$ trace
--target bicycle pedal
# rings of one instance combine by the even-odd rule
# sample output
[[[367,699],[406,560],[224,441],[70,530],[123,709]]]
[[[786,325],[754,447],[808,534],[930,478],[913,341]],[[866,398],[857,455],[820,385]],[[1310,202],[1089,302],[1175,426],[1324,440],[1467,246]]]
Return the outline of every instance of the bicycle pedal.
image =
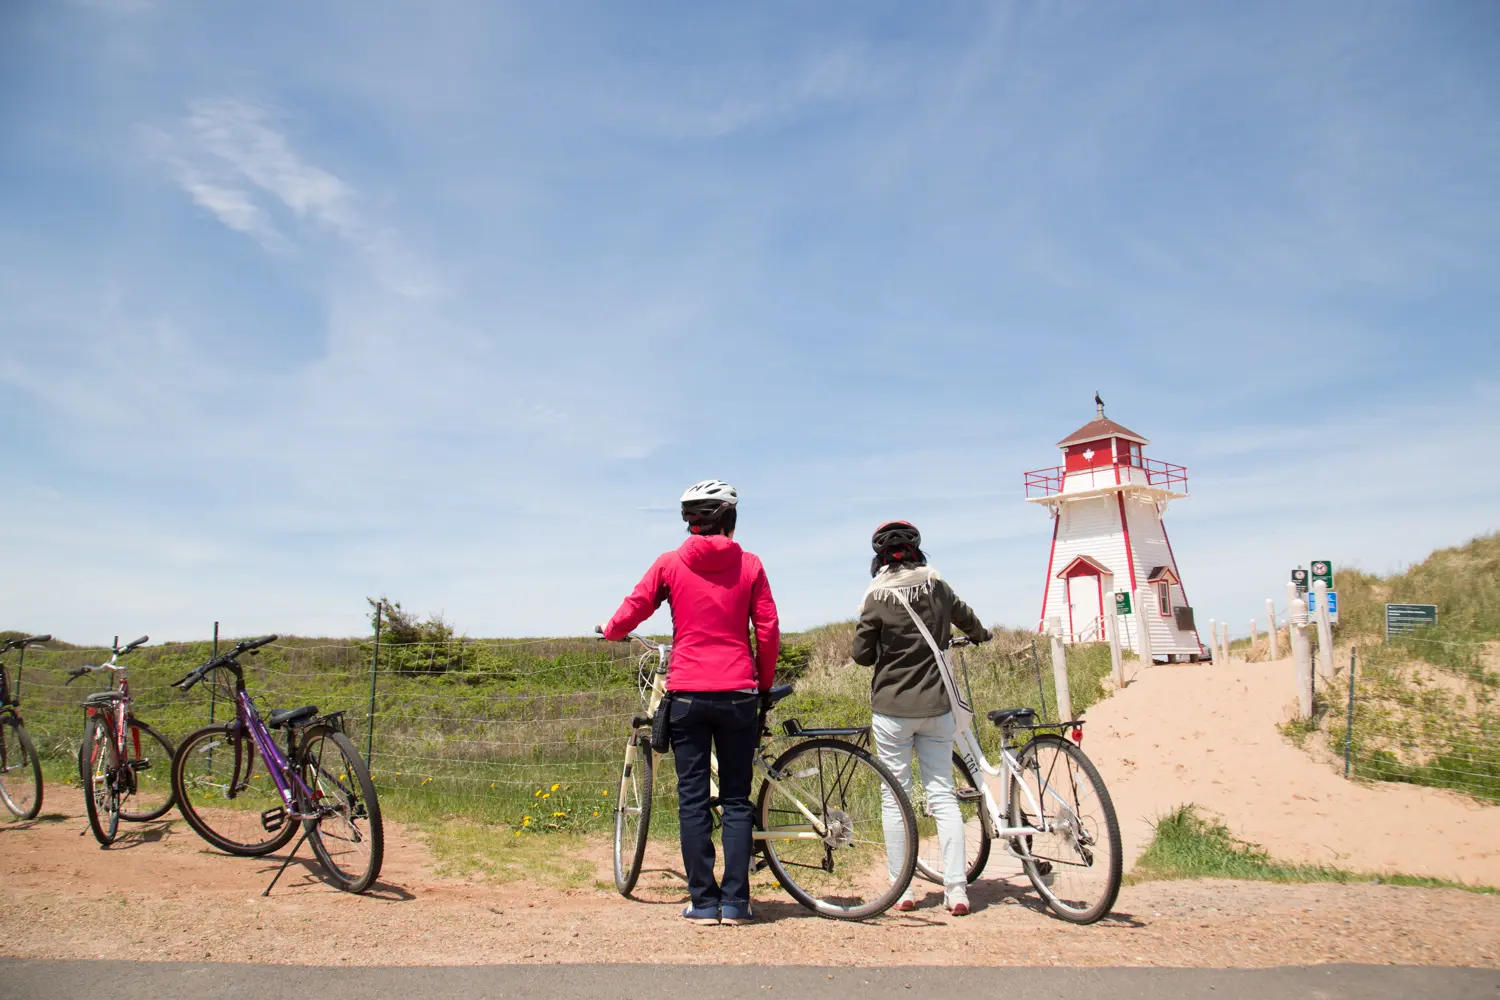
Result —
[[[769,866],[769,862],[766,857],[762,856],[755,859],[750,869],[752,874],[759,872],[765,869]]]
[[[976,801],[982,799],[982,791],[976,788],[970,788],[968,789],[959,789],[955,790],[955,797],[961,801]]]
[[[268,832],[275,832],[284,826],[287,818],[286,808],[278,806],[267,810],[259,816],[263,827]]]
[[[130,770],[136,772],[151,769],[151,760],[147,758],[145,759],[135,759],[127,761],[127,765]]]

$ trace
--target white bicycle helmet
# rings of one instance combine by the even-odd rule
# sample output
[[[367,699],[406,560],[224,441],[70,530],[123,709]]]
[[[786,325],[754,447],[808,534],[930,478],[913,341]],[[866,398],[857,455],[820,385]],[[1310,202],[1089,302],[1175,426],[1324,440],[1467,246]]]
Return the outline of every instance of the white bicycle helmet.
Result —
[[[737,506],[738,495],[734,487],[720,480],[710,479],[694,484],[682,495],[680,502],[684,504],[707,501],[713,503],[726,503],[732,507]]]
[[[690,487],[681,497],[682,519],[689,524],[689,531],[694,535],[726,533],[733,531],[738,499],[737,491],[729,484],[719,480],[705,480]]]

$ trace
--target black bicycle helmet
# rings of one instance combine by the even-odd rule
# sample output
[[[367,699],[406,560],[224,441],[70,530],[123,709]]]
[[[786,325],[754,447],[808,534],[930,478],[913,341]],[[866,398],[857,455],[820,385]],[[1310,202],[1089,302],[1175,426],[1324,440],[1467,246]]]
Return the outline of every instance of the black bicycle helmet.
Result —
[[[914,565],[922,565],[926,560],[920,548],[921,538],[920,531],[908,521],[897,520],[884,523],[878,527],[872,536],[871,542],[875,555],[871,568],[872,576],[878,572],[881,566],[898,562]]]

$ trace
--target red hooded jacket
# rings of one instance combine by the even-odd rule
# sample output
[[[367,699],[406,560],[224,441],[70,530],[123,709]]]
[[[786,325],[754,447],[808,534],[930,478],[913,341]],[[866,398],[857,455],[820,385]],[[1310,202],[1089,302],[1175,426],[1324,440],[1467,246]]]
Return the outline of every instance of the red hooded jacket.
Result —
[[[770,689],[778,656],[780,635],[777,611],[761,561],[724,535],[697,535],[689,537],[677,550],[661,554],[604,628],[604,638],[617,642],[652,615],[664,601],[670,602],[673,621],[673,643],[667,683],[668,690],[694,692]],[[757,643],[757,656],[752,660],[748,636],[753,622]]]

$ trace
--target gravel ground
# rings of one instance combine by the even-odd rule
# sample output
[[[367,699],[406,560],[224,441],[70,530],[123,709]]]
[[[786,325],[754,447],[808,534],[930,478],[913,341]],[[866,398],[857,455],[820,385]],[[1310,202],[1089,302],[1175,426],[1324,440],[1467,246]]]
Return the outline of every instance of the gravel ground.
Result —
[[[1090,927],[1075,927],[1049,916],[1026,886],[1003,879],[983,880],[971,892],[977,911],[966,919],[948,916],[934,890],[916,913],[854,924],[816,918],[771,887],[756,896],[761,923],[739,928],[689,926],[676,915],[685,898],[679,877],[665,869],[670,846],[653,846],[639,901],[625,900],[606,888],[562,889],[523,883],[495,884],[439,877],[424,846],[392,823],[388,828],[387,865],[376,891],[365,897],[348,896],[318,881],[316,862],[294,863],[269,899],[259,896],[279,860],[219,856],[179,821],[134,827],[115,847],[103,851],[86,835],[80,815],[0,829],[0,955],[25,958],[71,958],[376,965],[583,962],[822,964],[858,966],[937,964],[1108,966],[1255,967],[1345,962],[1500,967],[1500,896],[1375,885],[1281,885],[1211,881],[1155,883],[1125,888],[1112,918]],[[589,849],[601,881],[609,878],[601,843]]]

